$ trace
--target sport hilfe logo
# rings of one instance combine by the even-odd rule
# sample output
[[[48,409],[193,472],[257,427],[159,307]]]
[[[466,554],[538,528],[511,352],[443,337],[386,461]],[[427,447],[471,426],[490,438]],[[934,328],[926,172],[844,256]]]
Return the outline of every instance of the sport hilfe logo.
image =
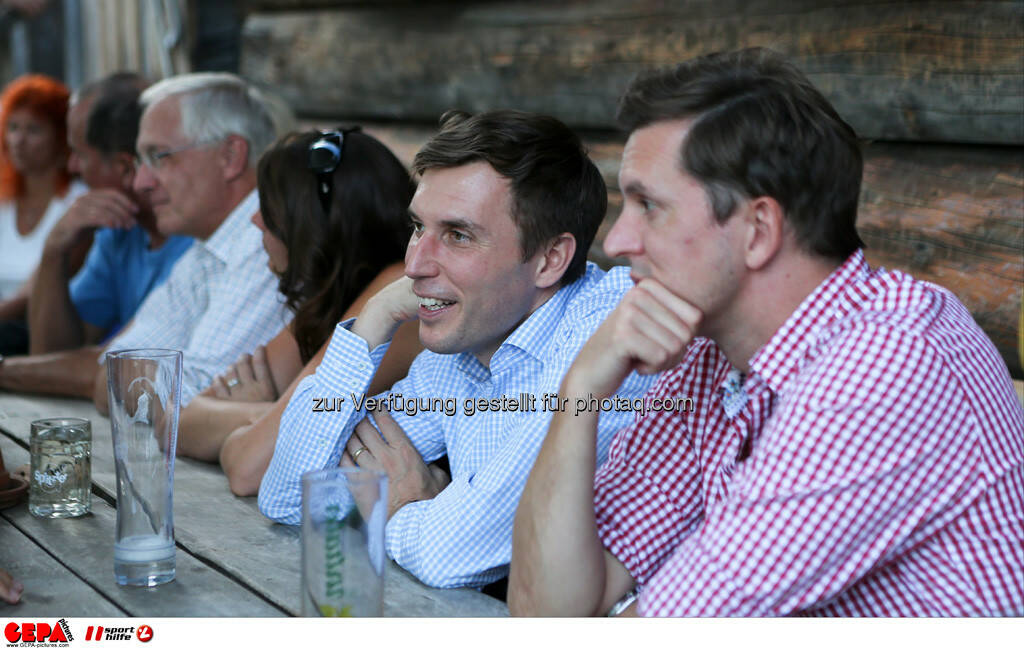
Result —
[[[137,627],[118,627],[88,626],[85,638],[86,641],[126,641],[134,638],[144,643],[149,642],[153,636],[153,629],[148,625],[144,624]]]
[[[15,622],[8,623],[4,629],[4,636],[10,646],[17,646],[32,645],[36,643],[62,643],[66,646],[74,639],[65,619],[60,619],[52,624],[45,622],[28,622],[20,624]]]

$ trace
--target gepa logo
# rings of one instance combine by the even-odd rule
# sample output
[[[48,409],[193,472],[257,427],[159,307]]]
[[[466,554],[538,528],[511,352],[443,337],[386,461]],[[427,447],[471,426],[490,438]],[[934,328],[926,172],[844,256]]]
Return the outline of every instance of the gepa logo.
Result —
[[[66,620],[61,619],[52,624],[45,622],[29,622],[23,623],[9,622],[4,629],[4,635],[9,647],[28,645],[39,643],[58,644],[66,646],[73,640],[71,632]]]

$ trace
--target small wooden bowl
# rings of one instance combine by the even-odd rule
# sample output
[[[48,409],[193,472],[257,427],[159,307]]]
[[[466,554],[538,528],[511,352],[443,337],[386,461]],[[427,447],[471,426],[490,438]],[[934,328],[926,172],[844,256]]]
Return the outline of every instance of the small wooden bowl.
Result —
[[[8,488],[0,491],[0,509],[5,509],[19,504],[26,497],[29,485],[26,481],[16,477],[10,476]]]
[[[28,489],[28,482],[20,478],[10,475],[5,466],[3,460],[2,451],[0,451],[0,509],[4,509],[19,504],[24,498]]]

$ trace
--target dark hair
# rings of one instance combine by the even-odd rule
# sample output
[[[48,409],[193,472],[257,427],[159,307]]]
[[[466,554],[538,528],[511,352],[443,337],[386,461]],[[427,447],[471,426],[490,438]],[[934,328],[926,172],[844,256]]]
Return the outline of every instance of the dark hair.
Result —
[[[134,153],[142,109],[139,100],[139,94],[150,84],[145,78],[135,72],[119,71],[83,85],[72,97],[71,103],[75,104],[95,99],[95,103],[89,110],[86,125],[86,143],[106,156],[116,153]]]
[[[855,227],[863,164],[856,133],[802,73],[780,55],[764,48],[751,48],[735,52],[708,54],[672,68],[643,72],[631,84],[620,102],[618,120],[629,132],[659,121],[689,118],[694,120],[681,148],[681,167],[705,186],[717,221],[725,222],[741,199],[767,195],[779,201],[796,233],[797,240],[805,250],[828,258],[843,259],[863,244]]]
[[[607,207],[607,191],[604,181],[576,134],[560,121],[552,117],[510,110],[500,110],[471,116],[461,111],[449,111],[442,116],[440,131],[416,154],[413,164],[415,171],[421,174],[430,169],[455,167],[481,160],[486,162],[498,173],[510,180],[512,199],[512,218],[518,229],[523,261],[529,259],[545,244],[566,231],[575,238],[576,251],[561,280],[562,286],[571,283],[583,274],[589,248],[605,215]]]
[[[102,94],[96,101],[89,113],[86,131],[86,142],[106,156],[116,153],[134,153],[142,111],[138,100],[140,91],[136,89],[125,88]]]
[[[415,188],[407,170],[388,148],[374,138],[362,132],[345,133],[341,160],[333,175],[333,191],[329,214],[325,214],[317,193],[316,176],[308,167],[310,145],[322,136],[319,131],[285,135],[263,154],[258,165],[258,189],[263,220],[269,232],[281,239],[288,251],[288,266],[280,278],[279,289],[294,314],[293,329],[303,362],[307,362],[329,338],[339,320],[355,299],[386,266],[402,260],[411,233],[407,210]]]
[[[72,94],[70,102],[73,105],[97,96],[102,96],[110,93],[123,92],[133,92],[137,95],[143,91],[149,84],[148,80],[138,73],[129,71],[119,71],[85,84]]]

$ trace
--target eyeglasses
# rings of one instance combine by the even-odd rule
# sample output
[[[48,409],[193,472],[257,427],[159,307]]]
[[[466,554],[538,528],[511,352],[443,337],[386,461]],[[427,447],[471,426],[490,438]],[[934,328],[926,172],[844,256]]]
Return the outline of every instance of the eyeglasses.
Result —
[[[221,139],[200,141],[188,144],[179,147],[163,150],[150,150],[137,152],[136,159],[136,166],[144,165],[152,169],[159,169],[165,160],[171,156],[184,151],[196,148],[217,144],[224,140]]]
[[[328,131],[321,131],[321,137],[310,145],[308,157],[308,167],[316,176],[318,196],[325,214],[329,214],[333,189],[333,182],[332,175],[340,163],[344,147],[344,136],[349,133],[361,131],[361,127],[356,126],[345,129]]]

